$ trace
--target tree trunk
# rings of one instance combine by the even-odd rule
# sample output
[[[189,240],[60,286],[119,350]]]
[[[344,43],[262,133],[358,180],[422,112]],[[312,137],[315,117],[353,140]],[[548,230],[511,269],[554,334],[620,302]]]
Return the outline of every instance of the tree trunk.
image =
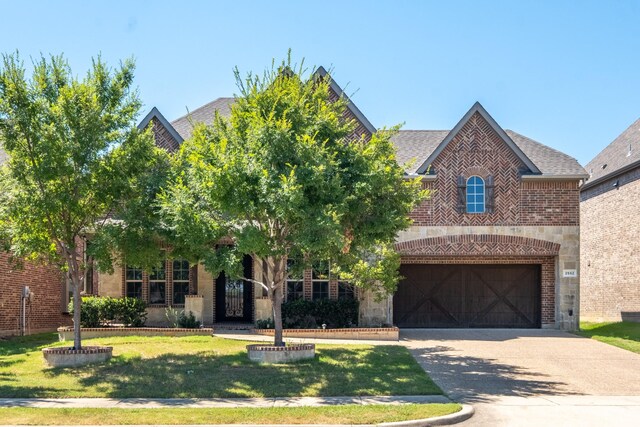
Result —
[[[281,289],[275,289],[272,293],[272,311],[274,322],[274,346],[284,346],[283,335],[282,308],[282,294]]]
[[[74,328],[74,350],[80,350],[81,348],[81,298],[79,286],[79,281],[77,277],[70,277],[72,285],[73,295],[73,302],[74,312],[73,316]],[[70,273],[70,276],[73,276],[73,273]]]
[[[286,257],[280,257],[278,258],[272,258],[268,260],[268,264],[272,269],[272,280],[273,280],[270,293],[272,305],[272,311],[274,323],[274,346],[284,346],[283,335],[282,308],[282,304],[284,297],[283,291],[286,272]]]
[[[84,276],[81,272],[81,269],[78,260],[77,248],[74,246],[66,247],[64,253],[66,258],[68,271],[68,278],[71,284],[73,295],[73,306],[74,312],[73,316],[74,328],[74,349],[79,350],[82,348],[81,343],[81,303],[80,286],[83,281]]]

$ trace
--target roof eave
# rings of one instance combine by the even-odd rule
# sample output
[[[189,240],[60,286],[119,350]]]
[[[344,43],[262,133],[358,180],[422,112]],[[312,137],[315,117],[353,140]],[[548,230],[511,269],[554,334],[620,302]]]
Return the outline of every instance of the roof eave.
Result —
[[[375,133],[377,130],[366,117],[344,92],[342,89],[329,74],[323,66],[319,66],[313,73],[322,77],[329,75],[329,80],[330,86],[338,96],[344,96],[347,101],[347,107],[350,111],[363,125],[371,134]]]
[[[476,102],[449,133],[445,138],[423,163],[417,170],[417,173],[424,173],[429,167],[435,159],[453,139],[473,115],[477,112],[483,116],[483,117],[497,134],[529,169],[533,174],[541,174],[541,171],[535,165],[513,141],[484,108],[479,102]]]
[[[627,172],[640,166],[640,160],[636,161],[614,171],[613,171],[606,175],[600,177],[592,181],[587,181],[581,186],[581,191],[586,190],[608,180],[619,176]]]
[[[571,181],[587,179],[590,176],[587,174],[543,174],[541,175],[522,175],[521,177],[523,181],[543,181],[547,180],[554,181]]]

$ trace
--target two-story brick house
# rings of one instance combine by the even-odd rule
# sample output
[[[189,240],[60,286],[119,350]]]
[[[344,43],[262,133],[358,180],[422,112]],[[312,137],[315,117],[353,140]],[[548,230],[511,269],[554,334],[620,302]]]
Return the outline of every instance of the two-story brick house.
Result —
[[[601,321],[640,320],[640,239],[640,222],[636,219],[640,208],[640,120],[639,118],[585,166],[590,176],[581,189],[581,268],[582,272],[581,287],[581,316],[582,320]]]
[[[502,129],[480,104],[476,103],[451,131],[402,131],[394,138],[400,162],[413,158],[418,160],[407,172],[423,176],[424,187],[431,190],[433,195],[412,213],[413,225],[398,236],[397,250],[402,254],[401,274],[405,277],[393,299],[393,317],[395,325],[411,327],[555,327],[572,330],[577,327],[579,290],[579,183],[587,174],[575,159],[512,131]]]
[[[579,217],[579,182],[587,176],[583,168],[572,158],[514,132],[503,130],[479,104],[475,104],[451,131],[402,131],[394,137],[399,162],[406,165],[408,176],[421,175],[425,187],[432,190],[432,197],[413,212],[414,225],[398,235],[397,249],[402,255],[401,274],[406,277],[399,285],[397,293],[383,301],[376,301],[369,295],[357,295],[361,301],[360,321],[362,325],[394,324],[409,327],[542,327],[575,328],[578,315]],[[205,324],[227,321],[251,322],[271,315],[270,302],[259,287],[221,277],[214,278],[200,265],[190,268],[184,260],[167,260],[161,272],[148,273],[129,267],[117,268],[114,275],[100,275],[95,288],[100,295],[141,297],[149,303],[149,323],[163,323],[165,306],[187,307],[199,312]],[[140,127],[153,126],[158,145],[174,152],[191,134],[194,123],[211,123],[215,111],[227,117],[234,98],[219,98],[170,123],[155,107],[142,122]],[[290,277],[287,283],[287,298],[350,298],[356,295],[351,288],[318,269],[306,271],[301,277]],[[351,101],[346,114],[357,123],[356,135],[370,136],[376,129]],[[257,277],[262,274],[262,261],[246,257],[246,273]],[[341,88],[331,80],[334,97],[343,95]]]

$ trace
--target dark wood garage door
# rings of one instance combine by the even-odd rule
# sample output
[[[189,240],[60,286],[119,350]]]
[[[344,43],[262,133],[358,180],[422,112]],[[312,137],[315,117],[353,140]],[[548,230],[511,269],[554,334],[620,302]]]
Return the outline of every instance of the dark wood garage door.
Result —
[[[439,265],[403,264],[400,269],[400,274],[406,278],[400,282],[393,300],[394,322],[398,327],[452,328],[539,328],[541,319],[540,296],[540,265]]]

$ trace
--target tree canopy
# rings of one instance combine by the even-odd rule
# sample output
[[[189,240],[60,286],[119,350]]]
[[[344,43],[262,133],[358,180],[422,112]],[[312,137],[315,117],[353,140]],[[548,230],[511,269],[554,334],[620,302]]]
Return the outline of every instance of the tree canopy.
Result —
[[[8,161],[0,170],[0,232],[5,244],[17,257],[32,260],[43,260],[56,264],[65,272],[74,292],[76,338],[73,346],[80,348],[79,320],[80,290],[88,267],[83,256],[83,237],[88,233],[96,236],[135,200],[139,200],[148,184],[148,173],[166,161],[164,153],[155,147],[151,133],[138,131],[135,121],[141,105],[137,92],[133,89],[134,65],[132,60],[125,61],[115,70],[110,68],[99,58],[93,61],[91,68],[82,80],[74,76],[67,61],[61,56],[42,57],[34,62],[30,79],[18,54],[3,55],[0,71],[0,143],[8,153]],[[104,249],[95,255],[108,258],[102,265],[109,265],[113,251]]]
[[[392,248],[396,234],[410,224],[409,213],[424,195],[417,180],[408,180],[396,161],[394,148],[390,138],[397,129],[383,130],[370,135],[355,135],[356,122],[347,115],[348,99],[331,92],[330,77],[306,73],[302,65],[296,67],[288,60],[260,75],[235,73],[239,92],[228,119],[217,114],[211,126],[197,124],[192,138],[184,142],[176,163],[177,171],[172,184],[163,196],[163,214],[172,231],[176,248],[188,254],[193,261],[202,261],[211,272],[225,271],[232,276],[242,276],[241,261],[244,254],[250,254],[266,261],[269,279],[247,278],[266,289],[272,302],[277,346],[282,343],[280,310],[287,271],[287,259],[301,270],[317,260],[331,260],[331,271],[356,285],[382,294],[393,291],[398,280],[399,257]],[[222,238],[231,238],[233,245],[211,245]]]

